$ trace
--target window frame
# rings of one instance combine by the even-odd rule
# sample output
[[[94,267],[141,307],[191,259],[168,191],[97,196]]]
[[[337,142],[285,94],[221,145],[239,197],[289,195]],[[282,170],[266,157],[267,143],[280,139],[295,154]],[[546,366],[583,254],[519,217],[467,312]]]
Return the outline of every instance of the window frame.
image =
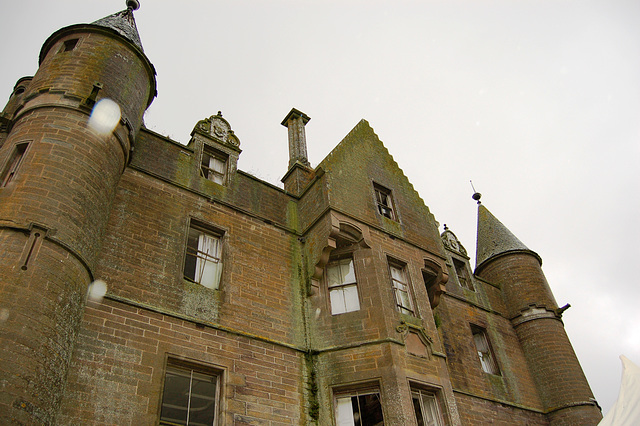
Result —
[[[415,305],[413,298],[413,292],[411,286],[411,281],[409,275],[407,264],[391,258],[387,258],[389,277],[396,306],[396,310],[405,315],[417,316]],[[408,308],[404,306],[398,296],[398,292],[405,292],[409,306]],[[394,279],[393,269],[397,270],[403,275],[406,282],[402,282],[395,278]],[[399,288],[395,283],[400,283],[406,287],[406,291]]]
[[[339,414],[340,414],[340,405],[339,400],[349,398],[353,404],[351,398],[356,397],[359,405],[357,414],[362,415],[359,398],[369,395],[376,395],[379,403],[379,407],[383,422],[385,417],[384,409],[384,405],[382,402],[382,396],[380,388],[377,384],[371,384],[369,385],[363,385],[355,387],[349,387],[345,389],[335,390],[333,392],[334,420],[336,426],[341,426]],[[355,421],[353,424],[358,425]]]
[[[7,160],[5,161],[0,173],[0,188],[6,188],[14,179],[23,162],[30,144],[30,140],[21,142],[15,143]]]
[[[487,332],[485,328],[474,324],[470,324],[473,342],[482,371],[488,374],[499,376],[501,376],[501,370],[498,364],[497,359]],[[485,348],[480,348],[481,344],[485,346]]]
[[[183,279],[213,290],[219,290],[222,281],[224,245],[224,231],[208,226],[198,221],[192,220],[189,221],[187,229],[184,253],[184,257],[182,273]],[[208,243],[211,244],[211,240],[216,240],[217,255],[212,255],[200,249]],[[212,267],[215,263],[215,270],[209,269],[208,273],[215,273],[212,283],[203,284],[203,279],[208,266]],[[201,278],[197,279],[198,263],[202,261],[200,277]],[[197,246],[192,245],[193,234],[198,233],[196,242]],[[191,269],[193,266],[193,277],[187,274],[187,268]]]
[[[374,197],[378,213],[382,216],[393,221],[398,221],[398,218],[393,196],[391,190],[385,187],[374,182],[373,184],[374,192]]]
[[[358,283],[358,275],[356,271],[356,263],[352,254],[353,253],[350,253],[330,258],[325,267],[325,278],[329,308],[332,316],[359,311],[361,308],[360,291]],[[329,270],[333,267],[344,264],[346,262],[350,262],[353,273],[353,282],[342,282],[338,284],[331,284],[329,280],[330,273]],[[357,304],[356,308],[349,310],[347,306],[347,300],[345,296],[344,289],[348,287],[354,287],[356,292],[356,299]],[[341,297],[344,307],[344,311],[336,312],[334,310],[334,305],[332,295],[332,291],[337,291],[342,289]]]
[[[440,389],[423,386],[410,382],[409,386],[414,416],[418,426],[422,425],[429,426],[445,426],[447,423],[444,411],[445,406],[442,400],[442,393]],[[435,422],[429,423],[425,417],[424,397],[432,399],[433,403],[430,410],[434,417]],[[419,406],[422,417],[422,424],[417,416],[414,397],[417,395],[420,406]]]
[[[475,288],[465,261],[462,261],[454,257],[451,257],[454,271],[456,275],[457,280],[460,287],[467,289],[471,291],[475,291]]]
[[[228,173],[229,156],[226,154],[206,144],[203,147],[199,171],[200,176],[210,181],[221,185],[225,185],[227,181]],[[216,160],[222,164],[221,171],[215,169],[215,167],[211,167],[211,160]],[[209,161],[209,165],[205,165],[205,161],[208,157]],[[216,177],[220,178],[217,181]]]
[[[189,392],[187,410],[187,417],[185,425],[189,425],[190,406],[192,401],[193,381],[194,374],[201,376],[207,376],[215,380],[215,390],[213,396],[209,395],[209,399],[213,400],[215,405],[213,409],[213,419],[212,426],[216,426],[220,424],[222,409],[222,396],[224,373],[223,369],[178,358],[168,357],[165,363],[162,379],[162,390],[160,394],[160,400],[158,408],[158,424],[162,425],[172,426],[184,423],[176,423],[170,420],[163,421],[162,415],[165,404],[165,398],[168,394],[167,389],[167,373],[173,374],[178,376],[182,373],[188,372],[190,377],[189,386]],[[186,378],[186,375],[181,376]]]

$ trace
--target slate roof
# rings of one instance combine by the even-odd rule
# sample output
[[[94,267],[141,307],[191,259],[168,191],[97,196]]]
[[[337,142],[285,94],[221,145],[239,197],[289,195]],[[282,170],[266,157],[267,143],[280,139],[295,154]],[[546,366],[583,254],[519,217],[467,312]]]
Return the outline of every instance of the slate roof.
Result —
[[[532,253],[540,260],[539,256],[525,245],[483,205],[479,203],[478,210],[477,241],[476,252],[476,269],[484,262],[494,257],[508,252],[519,251],[527,251]]]
[[[142,46],[132,10],[129,8],[93,22],[92,24],[108,28],[114,30],[137,46],[142,51],[144,51]]]

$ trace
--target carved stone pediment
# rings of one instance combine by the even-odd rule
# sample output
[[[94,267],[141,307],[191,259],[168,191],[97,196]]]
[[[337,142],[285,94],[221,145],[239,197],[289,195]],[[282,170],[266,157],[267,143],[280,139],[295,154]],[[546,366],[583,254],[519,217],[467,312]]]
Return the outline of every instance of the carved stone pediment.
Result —
[[[445,224],[445,229],[441,236],[444,245],[447,249],[458,253],[466,257],[467,256],[467,252],[454,233],[448,229]]]
[[[222,113],[218,111],[218,114],[199,121],[195,126],[194,130],[211,138],[223,144],[239,150],[240,142],[228,122],[222,117]]]

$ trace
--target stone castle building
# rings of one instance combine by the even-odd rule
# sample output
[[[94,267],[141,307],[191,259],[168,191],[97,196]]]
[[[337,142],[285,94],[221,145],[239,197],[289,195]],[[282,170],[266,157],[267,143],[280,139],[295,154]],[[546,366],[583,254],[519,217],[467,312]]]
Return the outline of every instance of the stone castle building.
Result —
[[[236,168],[241,142],[220,113],[198,122],[186,147],[143,127],[142,115],[156,95],[155,70],[143,51],[133,17],[134,1],[127,9],[90,24],[71,25],[54,33],[43,43],[36,75],[20,79],[0,117],[0,413],[3,424],[110,425],[472,425],[488,423],[534,425],[597,424],[601,414],[562,325],[561,314],[541,269],[541,257],[525,246],[480,203],[478,207],[478,235],[475,273],[463,245],[446,225],[441,235],[438,223],[367,122],[362,120],[316,168],[307,160],[305,130],[309,117],[293,108],[281,122],[289,131],[290,162],[280,189]],[[105,98],[120,107],[121,115],[105,133],[87,123]],[[106,294],[101,298],[93,295],[106,282]]]

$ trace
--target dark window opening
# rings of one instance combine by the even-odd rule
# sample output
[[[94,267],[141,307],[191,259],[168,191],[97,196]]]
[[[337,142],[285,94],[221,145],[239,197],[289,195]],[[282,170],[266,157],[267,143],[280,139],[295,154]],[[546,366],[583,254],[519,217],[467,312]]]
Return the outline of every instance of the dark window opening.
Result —
[[[7,163],[3,169],[0,175],[0,187],[5,187],[12,181],[16,174],[21,163],[27,148],[28,143],[21,143],[16,145]]]
[[[380,426],[384,425],[383,415],[379,393],[371,391],[366,392],[356,392],[343,396],[338,396],[336,400],[336,426]]]
[[[70,40],[65,40],[63,43],[63,47],[62,51],[65,52],[72,51],[76,46],[79,40],[80,39],[68,39]]]
[[[374,188],[376,199],[377,207],[380,214],[392,220],[396,220],[396,217],[394,209],[393,201],[390,190],[374,183]]]

